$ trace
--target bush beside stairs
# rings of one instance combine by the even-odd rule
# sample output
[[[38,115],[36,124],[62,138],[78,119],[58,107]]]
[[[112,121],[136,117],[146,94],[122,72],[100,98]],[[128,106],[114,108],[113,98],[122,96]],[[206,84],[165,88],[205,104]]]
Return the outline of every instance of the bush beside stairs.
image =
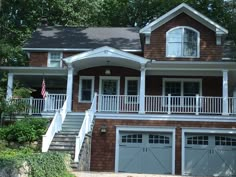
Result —
[[[50,145],[49,150],[50,151],[56,151],[68,153],[71,155],[71,166],[73,170],[75,170],[79,169],[79,164],[74,162],[74,157],[75,147],[76,137],[78,134],[84,119],[84,114],[68,113],[66,117],[62,126],[62,130],[56,134],[55,135]],[[90,138],[90,135],[87,135],[84,141],[84,143],[87,142],[87,139]],[[85,149],[85,145],[83,143],[82,150],[82,152],[84,147]]]

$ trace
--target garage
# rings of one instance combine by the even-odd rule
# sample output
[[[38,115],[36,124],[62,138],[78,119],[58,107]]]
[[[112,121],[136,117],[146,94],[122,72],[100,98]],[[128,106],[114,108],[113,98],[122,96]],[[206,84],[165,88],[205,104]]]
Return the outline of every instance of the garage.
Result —
[[[137,132],[120,132],[118,141],[119,145],[119,149],[118,172],[140,173],[161,174],[173,174],[173,153],[173,143],[172,133],[168,132],[141,132],[143,133]]]
[[[195,133],[188,133],[185,135],[184,154],[184,170],[183,175],[199,176],[236,176],[236,136],[231,134],[217,134]]]

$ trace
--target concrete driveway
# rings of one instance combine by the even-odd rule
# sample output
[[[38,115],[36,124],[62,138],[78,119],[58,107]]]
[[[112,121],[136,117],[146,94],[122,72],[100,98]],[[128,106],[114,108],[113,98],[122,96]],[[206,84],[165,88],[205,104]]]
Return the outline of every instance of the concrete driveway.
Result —
[[[120,173],[104,172],[73,172],[74,175],[76,175],[76,177],[180,177],[182,176],[166,175],[159,175],[147,174],[143,174],[127,173]]]

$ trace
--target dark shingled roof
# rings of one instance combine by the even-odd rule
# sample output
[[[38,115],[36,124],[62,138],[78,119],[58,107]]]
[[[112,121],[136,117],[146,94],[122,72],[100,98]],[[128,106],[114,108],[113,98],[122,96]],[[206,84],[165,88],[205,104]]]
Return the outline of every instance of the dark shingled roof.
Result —
[[[139,28],[129,27],[93,27],[85,28],[75,27],[49,26],[39,28],[32,34],[32,38],[27,41],[23,48],[54,48],[87,49],[92,49],[104,46],[112,47],[118,49],[124,49],[141,50],[141,46],[139,32]]]

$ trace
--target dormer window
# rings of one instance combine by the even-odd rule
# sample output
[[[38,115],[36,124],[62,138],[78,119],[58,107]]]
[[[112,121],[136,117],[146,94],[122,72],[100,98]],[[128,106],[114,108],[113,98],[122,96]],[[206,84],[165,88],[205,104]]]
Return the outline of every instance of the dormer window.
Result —
[[[61,67],[62,65],[62,60],[61,62],[62,56],[62,52],[49,52],[48,55],[48,67]]]
[[[199,41],[200,37],[199,36],[199,32],[192,28],[188,27],[177,27],[169,30],[166,34],[166,56],[169,57],[185,57],[198,58],[199,56]]]

